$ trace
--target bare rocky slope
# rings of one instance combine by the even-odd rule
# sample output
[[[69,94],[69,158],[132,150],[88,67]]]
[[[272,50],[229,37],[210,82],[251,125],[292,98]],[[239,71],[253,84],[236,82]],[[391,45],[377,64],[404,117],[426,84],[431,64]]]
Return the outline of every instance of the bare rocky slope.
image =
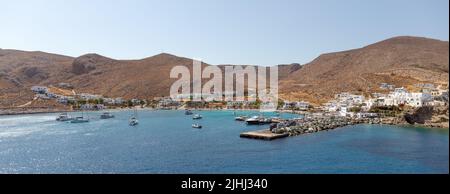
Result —
[[[282,93],[288,98],[304,98],[314,101],[321,101],[329,99],[336,93],[347,91],[355,93],[368,94],[379,91],[379,83],[390,83],[395,85],[408,87],[418,83],[448,84],[449,68],[449,46],[448,42],[431,39],[415,37],[396,37],[383,41],[358,49],[335,53],[323,54],[297,71],[291,74],[286,78],[282,80]]]
[[[283,98],[295,100],[305,100],[317,103],[330,99],[335,93],[345,91],[367,94],[378,90],[378,85],[383,82],[392,83],[399,86],[408,86],[418,83],[448,84],[449,58],[448,42],[418,37],[396,37],[363,48],[341,52],[325,54],[305,65],[295,64],[279,65],[280,92]],[[116,60],[96,54],[87,54],[76,58],[41,52],[32,52],[0,49],[0,107],[6,107],[17,106],[30,100],[33,96],[29,88],[34,85],[56,85],[62,82],[72,84],[77,92],[88,92],[113,97],[136,98],[151,99],[152,97],[167,96],[171,85],[176,79],[169,79],[170,70],[175,66],[182,65],[191,69],[192,65],[191,59],[164,53],[138,60]],[[209,65],[204,63],[203,67]]]

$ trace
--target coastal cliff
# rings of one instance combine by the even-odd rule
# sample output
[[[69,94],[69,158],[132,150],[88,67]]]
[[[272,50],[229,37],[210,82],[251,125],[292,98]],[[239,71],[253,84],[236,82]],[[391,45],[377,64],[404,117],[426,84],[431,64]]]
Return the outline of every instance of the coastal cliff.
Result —
[[[415,125],[422,125],[426,127],[441,128],[449,128],[449,107],[447,106],[435,107],[428,106],[424,106],[426,107],[421,107],[416,109],[411,113],[405,113],[404,117],[406,121],[410,124]]]

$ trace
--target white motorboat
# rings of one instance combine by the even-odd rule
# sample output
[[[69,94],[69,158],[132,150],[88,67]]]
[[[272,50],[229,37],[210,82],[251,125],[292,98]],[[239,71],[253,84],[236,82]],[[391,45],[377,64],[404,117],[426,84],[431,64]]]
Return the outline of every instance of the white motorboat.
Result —
[[[62,122],[74,120],[75,119],[71,117],[66,113],[62,113],[55,119],[58,121],[62,121]]]
[[[202,125],[198,124],[192,124],[192,127],[195,128],[201,129],[202,127]]]
[[[81,117],[77,117],[69,122],[73,123],[84,123],[89,122],[89,119],[85,118],[82,116]]]
[[[129,120],[129,125],[131,126],[135,126],[139,124],[139,122],[137,118],[135,117],[131,117]]]
[[[104,112],[100,117],[100,119],[108,119],[116,117],[115,116],[109,112]]]
[[[194,120],[197,120],[202,119],[202,116],[199,114],[195,114],[193,117]]]

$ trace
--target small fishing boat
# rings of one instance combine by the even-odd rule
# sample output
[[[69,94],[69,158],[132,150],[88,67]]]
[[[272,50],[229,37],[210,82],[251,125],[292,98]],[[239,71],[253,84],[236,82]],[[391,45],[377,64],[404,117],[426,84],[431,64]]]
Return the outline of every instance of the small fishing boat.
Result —
[[[246,120],[246,124],[251,125],[261,125],[268,124],[272,123],[272,119],[268,118],[264,118],[263,116],[254,116]]]
[[[62,122],[74,120],[75,119],[71,117],[66,113],[61,113],[56,119],[56,121],[62,121]]]
[[[114,115],[109,112],[104,112],[100,117],[100,119],[110,119],[116,117]]]
[[[129,120],[129,125],[131,126],[135,126],[139,124],[139,122],[137,118],[135,117],[131,117]]]
[[[89,119],[85,118],[82,116],[81,117],[77,117],[69,122],[73,123],[85,123],[89,122]]]
[[[139,122],[137,118],[137,111],[135,108],[134,113],[132,116],[129,120],[129,125],[131,126],[135,126],[139,124]]]
[[[199,124],[192,124],[192,128],[196,128],[200,129],[203,127]]]
[[[186,110],[185,113],[185,115],[192,115],[194,113],[190,110]]]
[[[239,121],[246,121],[248,118],[248,116],[238,116],[234,118],[236,119],[234,120]]]
[[[193,117],[194,120],[197,120],[202,119],[202,116],[199,114],[195,114]]]
[[[84,112],[82,112],[82,115],[74,118],[74,119],[69,121],[72,123],[85,123],[89,122],[89,118],[85,118],[84,116]]]

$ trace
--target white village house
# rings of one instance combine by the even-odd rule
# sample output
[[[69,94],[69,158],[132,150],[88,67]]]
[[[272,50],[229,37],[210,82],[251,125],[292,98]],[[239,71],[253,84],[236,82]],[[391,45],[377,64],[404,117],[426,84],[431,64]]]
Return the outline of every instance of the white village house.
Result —
[[[102,97],[101,95],[97,95],[85,93],[82,93],[78,95],[79,97],[80,98],[84,100],[92,100],[101,99]]]
[[[420,107],[424,105],[428,102],[432,100],[432,98],[431,94],[421,93],[410,93],[404,88],[396,88],[395,90],[387,95],[377,98],[376,102],[378,105],[385,106],[393,106],[406,105],[414,107]]]
[[[308,110],[310,107],[310,103],[308,102],[303,101],[295,102],[285,101],[283,105],[282,109],[288,110],[291,109]]]
[[[32,88],[31,86],[31,90],[36,93],[42,94],[46,94],[48,92],[48,88],[44,86],[33,86]]]

